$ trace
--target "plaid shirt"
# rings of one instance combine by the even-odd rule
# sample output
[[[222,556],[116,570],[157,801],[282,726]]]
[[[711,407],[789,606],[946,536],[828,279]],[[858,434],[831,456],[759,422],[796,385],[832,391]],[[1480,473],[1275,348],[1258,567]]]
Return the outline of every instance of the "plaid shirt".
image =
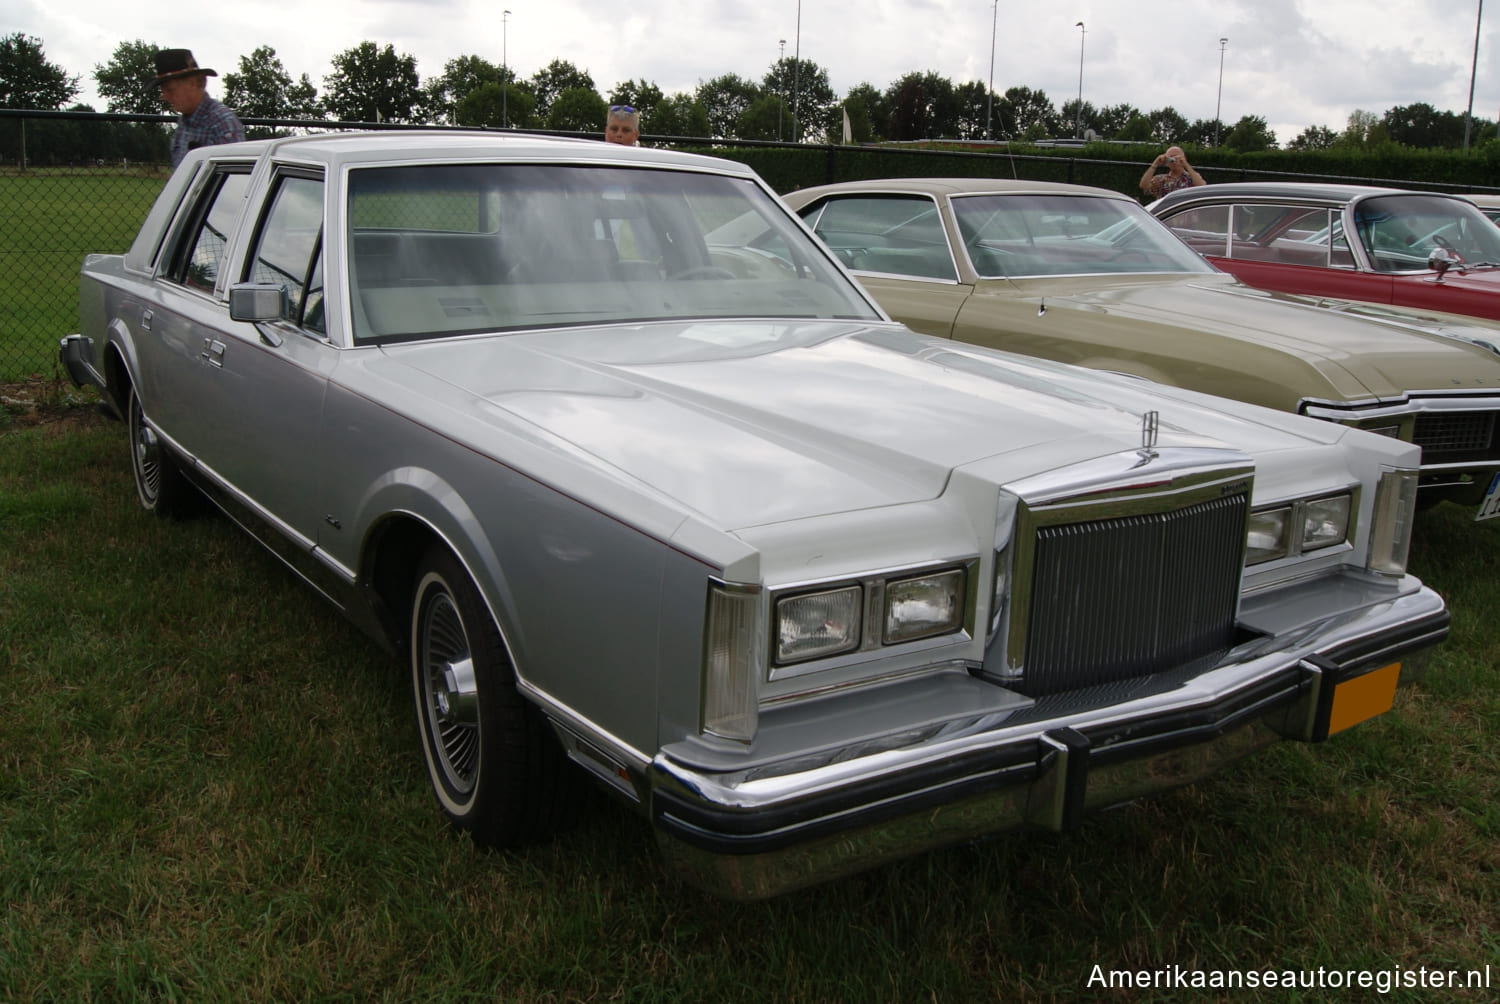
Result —
[[[173,134],[171,145],[171,163],[175,167],[180,163],[188,151],[202,146],[245,141],[244,128],[233,110],[206,94],[192,114],[180,116],[178,129]]]

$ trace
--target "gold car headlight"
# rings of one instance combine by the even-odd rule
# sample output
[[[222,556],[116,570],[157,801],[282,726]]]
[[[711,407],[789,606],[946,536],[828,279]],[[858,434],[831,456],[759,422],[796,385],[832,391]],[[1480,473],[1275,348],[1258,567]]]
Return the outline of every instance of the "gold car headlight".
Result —
[[[910,641],[949,633],[958,630],[963,623],[966,586],[963,569],[951,569],[944,572],[888,582],[886,587],[885,618],[883,641],[887,644]]]

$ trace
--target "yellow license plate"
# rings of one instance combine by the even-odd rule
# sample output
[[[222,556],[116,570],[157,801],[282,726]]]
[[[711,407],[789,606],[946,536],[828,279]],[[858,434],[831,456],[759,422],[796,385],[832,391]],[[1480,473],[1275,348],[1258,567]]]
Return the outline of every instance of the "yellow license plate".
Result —
[[[1400,672],[1400,663],[1393,663],[1382,668],[1338,684],[1335,690],[1328,728],[1329,736],[1388,711],[1392,708]]]

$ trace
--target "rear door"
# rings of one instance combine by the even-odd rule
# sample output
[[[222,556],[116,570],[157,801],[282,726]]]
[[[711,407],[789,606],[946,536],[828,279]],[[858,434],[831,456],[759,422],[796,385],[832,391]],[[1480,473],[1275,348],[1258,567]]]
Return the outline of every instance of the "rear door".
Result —
[[[858,278],[891,317],[920,332],[951,339],[955,319],[974,286],[960,281],[953,252],[933,197],[909,194],[853,194],[831,196],[799,211],[804,220]]]

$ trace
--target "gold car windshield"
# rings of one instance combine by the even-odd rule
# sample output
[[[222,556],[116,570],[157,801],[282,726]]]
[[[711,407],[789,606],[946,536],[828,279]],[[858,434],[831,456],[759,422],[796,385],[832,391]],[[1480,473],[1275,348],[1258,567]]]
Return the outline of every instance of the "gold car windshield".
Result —
[[[350,294],[355,342],[387,342],[493,331],[692,318],[745,317],[879,319],[877,313],[772,197],[747,179],[687,171],[545,164],[460,164],[367,168],[350,172],[346,215]]]
[[[952,205],[965,250],[976,273],[983,278],[1009,278],[1070,275],[1111,275],[1125,273],[1203,273],[1215,270],[1158,221],[1134,203],[1110,198],[1054,194],[954,196]]]

